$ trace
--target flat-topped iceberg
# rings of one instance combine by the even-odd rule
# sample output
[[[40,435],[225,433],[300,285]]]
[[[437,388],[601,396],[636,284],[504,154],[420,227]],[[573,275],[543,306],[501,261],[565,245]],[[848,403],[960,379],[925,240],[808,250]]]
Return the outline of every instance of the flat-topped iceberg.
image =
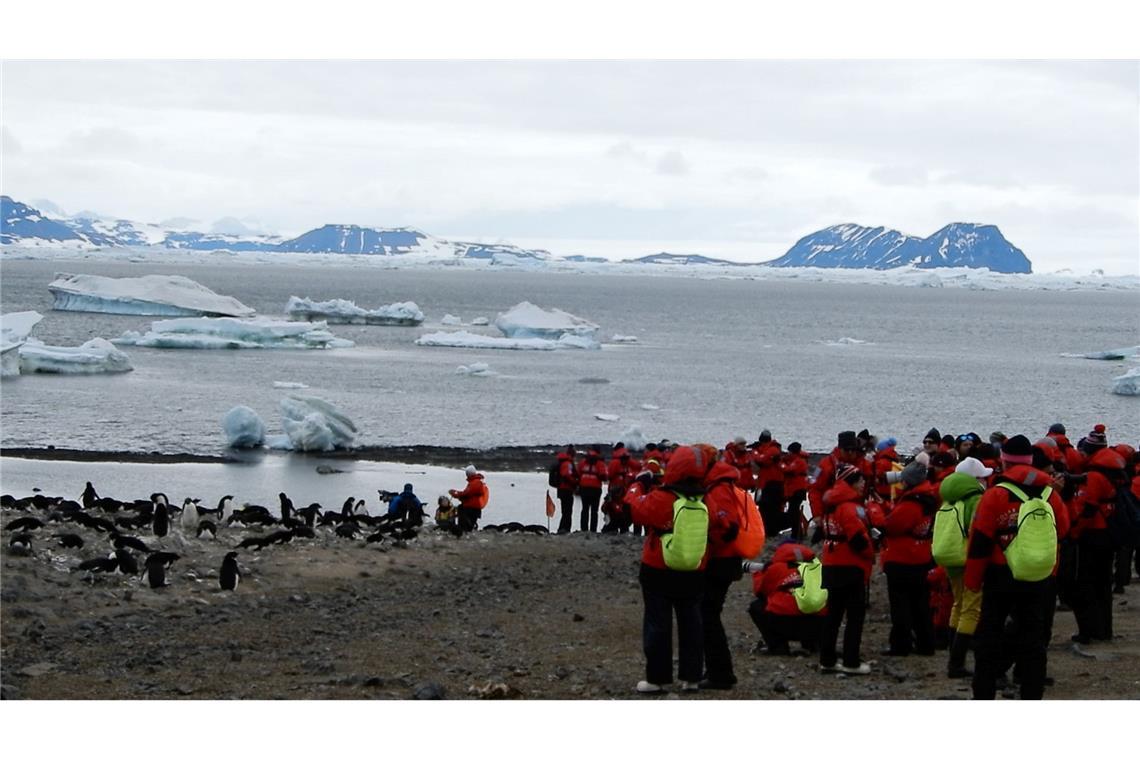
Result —
[[[245,320],[226,317],[218,318],[200,317],[155,321],[148,332],[127,331],[119,338],[112,340],[114,344],[156,348],[222,349],[267,348],[310,349],[344,348],[356,345],[351,341],[337,338],[329,332],[324,322],[300,323],[260,318]]]
[[[599,344],[588,337],[565,335],[556,340],[537,338],[511,338],[481,335],[465,331],[450,332],[442,331],[424,334],[414,342],[418,345],[425,346],[479,349],[538,350],[555,350],[565,348],[588,349],[600,349]]]
[[[362,309],[352,301],[340,299],[319,302],[291,295],[285,310],[289,319],[297,321],[314,321],[321,320],[333,324],[354,324],[377,325],[414,326],[421,324],[424,320],[424,315],[416,303],[411,301],[394,303],[371,310]]]
[[[213,316],[246,317],[251,316],[256,312],[234,298],[220,295],[191,279],[176,275],[149,275],[131,278],[114,278],[95,275],[56,273],[54,281],[47,286],[55,298],[54,309],[61,310],[155,316]]]
[[[1136,396],[1140,396],[1140,367],[1134,367],[1123,375],[1113,378],[1112,392],[1117,395]]]
[[[525,300],[504,313],[499,314],[494,321],[494,325],[508,338],[541,338],[551,340],[557,340],[566,335],[571,335],[593,339],[600,326],[589,321],[558,309],[545,310]]]
[[[30,338],[18,348],[20,373],[82,374],[115,373],[130,372],[133,368],[127,355],[105,339],[96,337],[76,347],[63,347],[46,345],[35,339]]]
[[[283,417],[283,426],[293,449],[300,451],[329,451],[339,448],[348,448],[353,445],[357,431],[354,422],[331,403],[318,397],[302,395],[291,395],[281,400],[280,406]]]

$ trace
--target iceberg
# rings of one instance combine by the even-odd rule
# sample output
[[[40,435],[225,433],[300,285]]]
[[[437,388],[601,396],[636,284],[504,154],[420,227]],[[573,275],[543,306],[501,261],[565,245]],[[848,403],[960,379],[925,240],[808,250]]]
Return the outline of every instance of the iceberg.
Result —
[[[183,276],[149,275],[133,278],[114,278],[95,275],[56,273],[55,278],[48,286],[55,299],[53,308],[59,310],[157,316],[211,316],[244,317],[251,316],[256,312],[234,298],[220,295],[192,280]]]
[[[485,326],[489,325],[489,320],[485,317],[477,317],[472,319],[470,324],[473,326]]]
[[[280,406],[283,417],[283,426],[293,449],[300,451],[331,451],[338,448],[348,448],[352,446],[357,432],[356,424],[328,401],[314,396],[291,395],[281,400]]]
[[[132,366],[127,355],[105,339],[96,337],[76,347],[62,347],[46,345],[34,339],[30,339],[18,348],[20,373],[80,374],[119,373],[132,371]]]
[[[445,326],[458,326],[462,325],[462,321],[460,317],[447,313],[441,318],[441,324]]]
[[[475,334],[467,331],[450,332],[442,331],[422,335],[414,343],[423,346],[465,348],[474,349],[546,350],[554,350],[562,348],[589,349],[599,349],[600,345],[591,339],[572,335],[564,335],[561,339],[555,340],[536,338],[508,338]]]
[[[17,343],[0,345],[0,377],[11,377],[20,375],[20,363],[19,348],[21,344]]]
[[[223,417],[222,424],[230,448],[251,448],[263,445],[265,441],[265,425],[261,419],[254,410],[246,406],[239,405],[229,410]]]
[[[570,335],[592,339],[600,327],[589,321],[558,309],[545,310],[525,300],[504,313],[499,314],[494,321],[494,325],[508,338],[541,338],[551,340],[558,340],[566,335]]]
[[[611,342],[616,343],[638,343],[638,336],[615,334],[611,338]]]
[[[149,331],[144,334],[134,331],[127,331],[119,338],[112,340],[114,344],[156,348],[226,349],[255,348],[325,349],[351,347],[355,345],[352,341],[337,338],[329,332],[325,322],[299,323],[259,318],[244,320],[227,317],[217,318],[200,317],[165,320],[153,322]]]
[[[1140,367],[1134,367],[1123,375],[1113,378],[1112,392],[1117,395],[1134,396],[1140,396]]]
[[[34,311],[26,311],[0,315],[0,346],[6,348],[24,342],[38,323],[43,319],[42,315]]]
[[[874,345],[867,341],[849,337],[842,337],[837,340],[818,341],[821,343],[828,346],[864,345]]]
[[[595,413],[594,418],[600,421],[611,422],[615,422],[620,420],[620,416],[618,415],[607,413]]]
[[[314,322],[320,320],[333,324],[353,324],[376,325],[415,326],[424,322],[424,315],[415,302],[409,301],[382,306],[374,310],[365,310],[351,301],[340,299],[318,302],[305,298],[291,296],[286,306],[285,311],[290,320]]]
[[[477,362],[470,365],[461,365],[457,367],[456,374],[480,377],[489,377],[499,374],[491,369],[487,363]]]
[[[273,387],[279,389],[308,389],[309,387],[307,384],[299,382],[287,381],[273,381]]]

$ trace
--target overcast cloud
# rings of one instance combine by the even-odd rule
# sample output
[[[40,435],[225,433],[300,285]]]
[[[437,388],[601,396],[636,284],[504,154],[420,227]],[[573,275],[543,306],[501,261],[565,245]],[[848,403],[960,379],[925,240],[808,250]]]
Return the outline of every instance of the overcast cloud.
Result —
[[[445,238],[539,244],[557,253],[621,256],[665,250],[761,261],[780,255],[805,233],[840,222],[882,225],[923,236],[952,221],[994,223],[1044,271],[1066,268],[1140,272],[1140,70],[1135,63],[907,62],[6,62],[3,68],[3,192],[23,201],[45,197],[72,212],[84,209],[144,221],[191,216],[208,227],[223,218],[248,219],[287,235],[327,223],[414,226]]]

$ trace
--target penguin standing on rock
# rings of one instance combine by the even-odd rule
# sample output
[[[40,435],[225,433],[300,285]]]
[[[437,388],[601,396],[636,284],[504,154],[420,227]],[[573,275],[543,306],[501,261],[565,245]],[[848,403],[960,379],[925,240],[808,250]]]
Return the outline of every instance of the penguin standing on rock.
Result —
[[[145,561],[145,566],[147,573],[148,585],[153,589],[161,588],[169,585],[166,581],[166,571],[179,556],[173,553],[161,552],[155,552],[148,556]]]
[[[167,509],[167,503],[165,495],[160,494],[156,494],[154,498],[154,512],[152,526],[153,533],[157,538],[162,538],[167,535],[169,528],[169,515]]]
[[[187,497],[183,503],[182,512],[179,518],[179,527],[185,535],[196,534],[199,521],[199,517],[197,505],[192,498]]]
[[[287,523],[293,519],[294,511],[294,506],[292,500],[283,492],[279,492],[280,508],[280,519],[282,523]]]
[[[82,494],[81,499],[84,508],[89,510],[95,508],[96,504],[100,498],[97,493],[91,482],[87,480],[85,488]]]
[[[235,591],[240,583],[241,573],[236,559],[237,555],[237,551],[231,551],[225,555],[221,568],[219,577],[219,581],[221,589],[229,591]]]

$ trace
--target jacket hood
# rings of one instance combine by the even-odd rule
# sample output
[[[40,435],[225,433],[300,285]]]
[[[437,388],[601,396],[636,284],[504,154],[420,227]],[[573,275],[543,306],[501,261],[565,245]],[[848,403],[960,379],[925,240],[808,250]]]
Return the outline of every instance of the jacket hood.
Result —
[[[972,496],[982,494],[984,489],[977,479],[964,473],[954,472],[947,476],[941,483],[939,490],[943,502],[953,502],[967,499]]]
[[[730,481],[735,484],[739,478],[739,470],[723,461],[718,461],[713,466],[706,476],[704,481],[706,488],[710,488],[717,483],[723,481]]]
[[[672,486],[684,481],[695,481],[703,484],[706,475],[716,461],[704,448],[695,446],[685,446],[677,449],[670,457],[665,472],[663,482],[666,487]]]
[[[476,480],[483,480],[485,476],[481,473],[474,473],[476,474],[467,475],[467,481]]]
[[[825,507],[834,507],[845,502],[852,502],[861,503],[861,497],[859,493],[855,488],[845,481],[839,481],[824,493],[823,498],[823,503]]]
[[[809,561],[815,557],[815,554],[811,548],[802,544],[794,543],[787,543],[779,546],[775,551],[771,560],[772,564]]]

